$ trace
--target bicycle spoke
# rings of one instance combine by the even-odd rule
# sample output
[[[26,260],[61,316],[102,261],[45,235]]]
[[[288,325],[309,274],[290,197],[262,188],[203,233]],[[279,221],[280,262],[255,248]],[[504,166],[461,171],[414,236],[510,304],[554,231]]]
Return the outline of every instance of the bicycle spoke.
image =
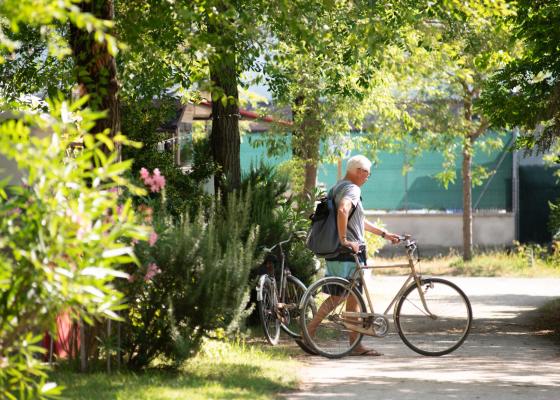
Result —
[[[313,318],[302,316],[302,322],[305,326],[304,335],[311,348],[319,354],[331,358],[341,357],[351,352],[360,342],[362,335],[353,331],[346,326],[344,322],[350,323],[360,321],[356,318],[352,319],[343,317],[344,311],[362,312],[366,311],[365,305],[359,293],[353,288],[349,282],[338,278],[324,278],[314,284],[306,293],[304,300],[304,310],[310,302],[314,303],[317,309],[317,314]]]

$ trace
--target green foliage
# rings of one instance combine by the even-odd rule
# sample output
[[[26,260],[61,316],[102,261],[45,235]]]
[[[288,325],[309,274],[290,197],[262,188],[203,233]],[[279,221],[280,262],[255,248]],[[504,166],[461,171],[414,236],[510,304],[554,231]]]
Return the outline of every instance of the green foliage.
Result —
[[[369,260],[373,259],[376,255],[387,242],[386,239],[381,237],[382,236],[366,233],[366,238],[367,257]],[[374,223],[377,228],[384,229],[385,225],[379,217]]]
[[[292,192],[297,193],[302,193],[304,186],[304,177],[302,173],[305,167],[305,163],[303,160],[296,158],[292,158],[281,163],[278,167],[278,173],[289,177],[289,181]]]
[[[560,37],[560,3],[553,1],[543,1],[521,0],[516,2],[517,13],[511,17],[514,27],[513,33],[516,38],[523,41],[524,47],[520,54],[501,68],[489,83],[483,96],[482,106],[495,125],[502,126],[521,127],[522,131],[517,147],[529,149],[536,147],[540,150],[546,150],[554,144],[560,134],[560,86],[559,82],[560,72],[560,53],[557,48]]]
[[[43,352],[36,346],[43,332],[55,333],[55,316],[62,312],[69,312],[72,317],[91,323],[98,317],[118,318],[116,312],[123,308],[123,295],[114,288],[115,278],[128,276],[117,268],[123,263],[134,263],[136,259],[131,248],[122,239],[146,239],[146,229],[138,225],[130,200],[117,212],[118,187],[128,187],[132,192],[143,193],[122,177],[130,166],[130,162],[119,162],[116,153],[106,154],[100,151],[102,145],[114,150],[114,143],[104,135],[89,135],[87,130],[99,115],[87,111],[77,112],[82,103],[53,102],[49,107],[50,115],[36,110],[13,112],[16,117],[0,124],[0,153],[17,163],[18,169],[24,173],[23,187],[12,187],[0,202],[0,313],[0,393],[2,398],[46,398],[56,392],[54,384],[45,385],[43,367],[37,358]],[[70,144],[83,141],[83,148],[70,153]],[[118,136],[114,139],[122,144],[128,143],[124,137]]]
[[[152,101],[140,101],[122,106],[122,132],[133,140],[141,141],[143,144],[142,148],[123,148],[123,158],[133,160],[131,171],[134,176],[138,176],[140,169],[145,168],[151,171],[157,167],[166,179],[166,202],[155,201],[156,213],[160,211],[158,207],[163,207],[176,219],[180,219],[185,213],[196,214],[199,206],[208,206],[210,202],[210,196],[204,192],[204,182],[210,179],[215,170],[207,140],[194,141],[191,168],[187,171],[183,171],[177,164],[175,160],[174,151],[161,151],[158,147],[158,142],[168,139],[168,135],[159,131],[161,127],[178,117],[178,109],[181,105],[175,97],[164,97],[156,103]],[[148,194],[147,198],[157,199],[159,195],[157,194]]]
[[[548,224],[549,229],[555,239],[560,239],[560,199],[558,199],[554,202],[549,202],[550,212]]]
[[[123,332],[123,350],[129,366],[136,368],[145,367],[158,356],[165,356],[176,365],[185,359],[194,356],[200,347],[202,339],[213,335],[220,330],[227,332],[236,329],[243,317],[249,294],[248,275],[253,262],[256,233],[249,221],[248,210],[249,198],[229,195],[226,207],[222,209],[219,198],[210,209],[199,211],[193,219],[185,218],[182,224],[177,225],[170,223],[168,217],[158,221],[156,216],[155,226],[159,231],[159,238],[152,247],[147,243],[137,243],[135,251],[143,267],[131,272],[132,280],[122,287],[130,304]]]
[[[47,52],[48,44],[41,35],[39,27],[22,26],[17,33],[10,33],[11,38],[20,44],[12,53],[7,61],[0,64],[0,96],[10,101],[16,100],[22,95],[32,93],[44,95],[55,96],[58,91],[69,94],[71,85],[69,72],[73,66],[70,58],[61,59],[53,55],[39,57]]]
[[[0,32],[18,33],[24,26],[41,26],[40,35],[47,45],[49,55],[61,58],[70,54],[70,47],[66,39],[59,29],[60,25],[69,22],[81,29],[85,29],[95,33],[95,37],[98,42],[105,43],[114,55],[117,51],[116,41],[114,37],[106,33],[107,29],[111,26],[111,22],[96,18],[90,13],[85,13],[75,6],[75,1],[71,0],[58,1],[54,0],[5,0],[0,3],[0,14],[2,18],[0,24]],[[12,38],[8,35],[2,34],[0,38],[0,63],[4,62],[6,55],[18,49],[21,44],[16,38]]]

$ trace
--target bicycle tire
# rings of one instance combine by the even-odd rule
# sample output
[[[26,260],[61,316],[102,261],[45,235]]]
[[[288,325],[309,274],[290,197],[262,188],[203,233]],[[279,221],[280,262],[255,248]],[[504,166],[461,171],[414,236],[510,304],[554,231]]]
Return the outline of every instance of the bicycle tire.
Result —
[[[304,340],[299,338],[295,338],[294,340],[297,345],[306,353],[310,355],[317,355],[305,342]]]
[[[275,309],[276,300],[276,294],[272,282],[267,276],[262,283],[262,300],[257,301],[257,306],[261,323],[265,337],[270,344],[274,345],[278,344],[280,333],[280,321],[277,317]]]
[[[414,351],[425,356],[440,356],[451,353],[463,344],[469,334],[472,322],[472,309],[469,299],[459,287],[445,279],[435,278],[427,278],[420,281],[428,309],[435,318],[429,315],[422,303],[417,285],[413,283],[407,288],[397,303],[394,320],[399,335],[405,344]]]
[[[305,342],[315,353],[328,358],[340,358],[350,354],[363,338],[363,334],[351,331],[341,323],[341,313],[345,310],[349,299],[353,299],[358,308],[354,311],[366,312],[366,306],[360,293],[348,280],[337,277],[327,277],[319,280],[310,286],[304,296],[301,306],[301,328]],[[321,319],[312,337],[308,330],[309,323],[316,317],[312,317],[307,310],[311,307],[315,307],[317,318]]]
[[[302,338],[299,317],[300,319],[299,305],[304,294],[307,288],[299,279],[294,276],[290,275],[287,277],[284,302],[285,311],[282,313],[283,319],[281,326],[282,330],[288,334],[291,338]]]

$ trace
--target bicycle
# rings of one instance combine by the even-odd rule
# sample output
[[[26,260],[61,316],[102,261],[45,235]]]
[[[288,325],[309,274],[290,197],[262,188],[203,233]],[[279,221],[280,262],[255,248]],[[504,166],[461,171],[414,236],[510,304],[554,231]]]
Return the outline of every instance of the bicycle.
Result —
[[[270,248],[264,248],[265,253],[272,254],[273,250],[278,248],[280,256],[280,276],[277,284],[274,264],[269,264],[267,273],[263,274],[258,278],[258,282],[256,287],[257,295],[257,306],[259,315],[265,336],[267,340],[272,346],[278,343],[281,329],[285,331],[291,338],[301,338],[299,326],[299,313],[298,306],[302,297],[306,290],[306,287],[299,279],[292,275],[290,270],[285,264],[285,257],[282,245],[287,243],[291,240],[293,235],[290,235],[289,239],[279,242]]]
[[[404,343],[415,352],[427,356],[442,356],[455,350],[467,339],[472,323],[472,309],[469,299],[458,286],[444,279],[438,278],[424,278],[416,271],[419,260],[417,243],[408,234],[400,238],[400,242],[404,242],[408,260],[407,264],[368,266],[361,264],[356,253],[351,253],[354,257],[356,267],[350,279],[335,277],[326,277],[318,280],[309,287],[300,302],[301,318],[301,328],[305,342],[313,353],[330,358],[339,358],[349,354],[358,346],[364,336],[385,337],[389,331],[389,323],[388,314],[393,306],[393,319],[397,332]],[[376,314],[366,284],[363,288],[370,312],[368,312],[359,284],[364,281],[364,269],[409,268],[411,272],[383,314]],[[316,317],[304,312],[309,307],[316,309]]]

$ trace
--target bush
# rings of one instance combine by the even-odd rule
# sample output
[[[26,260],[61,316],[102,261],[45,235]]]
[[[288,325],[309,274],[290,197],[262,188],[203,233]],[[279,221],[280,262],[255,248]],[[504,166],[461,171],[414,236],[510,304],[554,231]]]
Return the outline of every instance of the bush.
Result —
[[[96,115],[86,111],[74,114],[67,112],[83,105],[60,102],[50,106],[50,115],[38,112],[20,113],[17,118],[0,124],[0,153],[17,163],[19,170],[25,173],[24,188],[16,187],[11,191],[0,190],[3,197],[0,201],[0,311],[0,397],[10,399],[45,398],[56,393],[55,385],[45,383],[44,368],[39,360],[42,350],[37,344],[46,330],[55,335],[55,317],[62,312],[68,312],[74,318],[90,323],[97,317],[117,318],[115,311],[122,309],[123,296],[113,286],[114,278],[127,276],[115,268],[121,263],[131,263],[135,260],[131,248],[122,241],[126,238],[145,239],[147,231],[138,225],[129,200],[117,213],[118,187],[129,186],[134,193],[143,193],[121,177],[131,165],[127,162],[117,162],[117,154],[103,155],[101,148],[114,148],[114,143],[104,135],[89,135],[82,128],[92,126]],[[70,144],[83,140],[84,148],[68,155]],[[31,129],[52,133],[42,139],[31,135]],[[122,136],[114,139],[126,143]]]
[[[183,224],[175,225],[164,215],[156,216],[155,226],[160,235],[155,243],[140,243],[136,245],[136,252],[143,266],[139,271],[131,271],[133,279],[123,290],[127,295],[130,306],[124,331],[123,351],[130,367],[142,368],[159,356],[164,356],[176,364],[196,354],[204,337],[212,337],[218,332],[228,332],[236,328],[242,319],[249,297],[248,276],[253,260],[256,231],[248,223],[248,199],[230,195],[225,209],[221,208],[219,199],[209,210],[199,212],[193,219],[185,218]]]
[[[262,163],[257,167],[251,167],[250,171],[242,179],[242,190],[251,193],[251,206],[250,217],[252,223],[259,226],[259,231],[257,252],[264,247],[270,247],[282,240],[286,239],[296,231],[307,231],[309,227],[309,221],[307,213],[308,205],[296,202],[292,196],[288,194],[289,190],[288,178],[284,175],[280,174],[271,166]],[[286,262],[294,275],[307,284],[312,281],[316,270],[316,260],[312,252],[308,250],[302,241],[295,238],[284,247],[286,258]],[[256,254],[257,260],[262,258],[261,254]]]

